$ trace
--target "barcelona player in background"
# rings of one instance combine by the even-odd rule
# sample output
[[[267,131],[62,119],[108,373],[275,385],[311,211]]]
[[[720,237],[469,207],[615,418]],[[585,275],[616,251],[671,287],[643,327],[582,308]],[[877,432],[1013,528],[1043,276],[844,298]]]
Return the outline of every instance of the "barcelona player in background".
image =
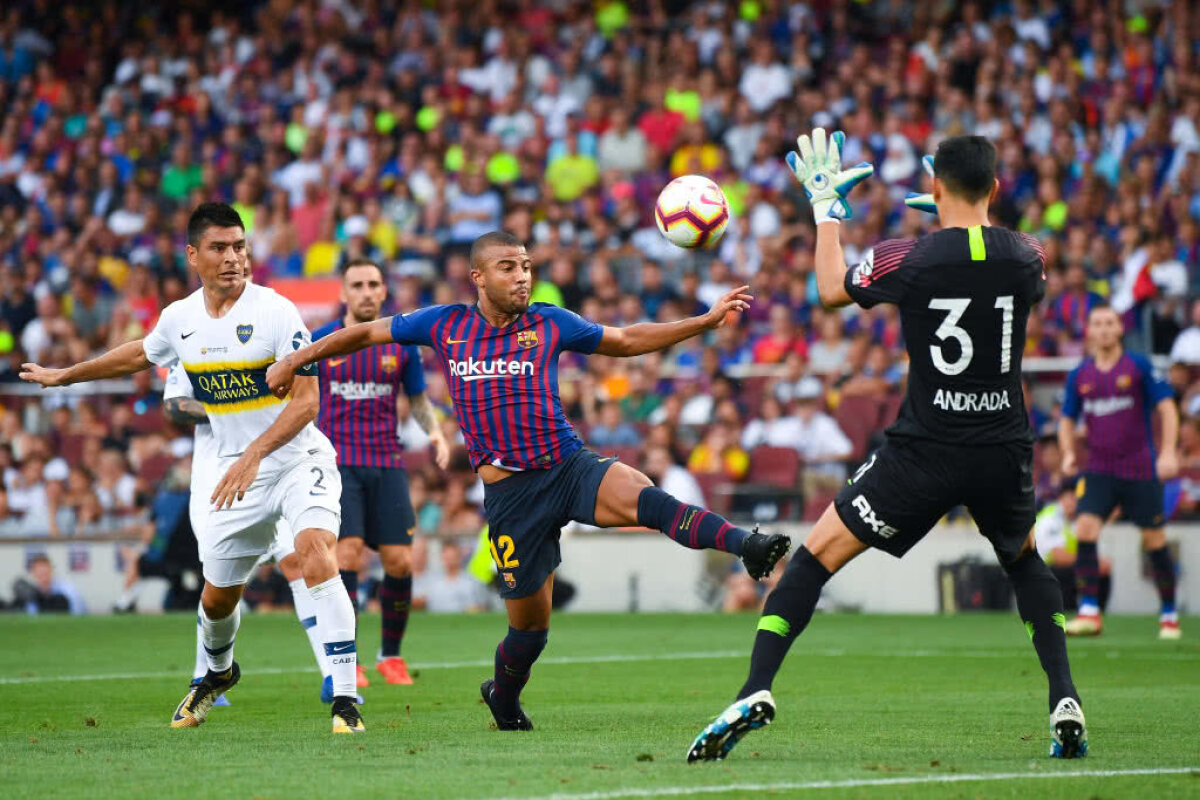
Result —
[[[345,328],[295,352],[273,365],[267,377],[271,389],[281,396],[289,392],[294,374],[308,364],[384,344],[419,344],[432,347],[446,375],[457,419],[466,440],[472,465],[484,482],[489,540],[509,618],[509,632],[496,649],[494,677],[483,682],[480,690],[500,730],[531,730],[518,698],[548,638],[554,572],[560,561],[560,529],[570,520],[603,527],[643,526],[658,529],[685,547],[718,549],[740,555],[749,574],[757,579],[769,573],[791,544],[787,537],[747,531],[704,509],[685,504],[654,486],[643,473],[586,449],[564,415],[558,393],[557,357],[565,350],[628,358],[660,350],[720,326],[728,313],[746,310],[751,299],[745,285],[725,295],[704,315],[667,323],[642,323],[623,328],[605,327],[556,306],[529,302],[533,273],[527,250],[514,235],[496,231],[477,238],[470,251],[471,278],[478,291],[478,303],[437,306]]]
[[[1092,354],[1068,375],[1059,432],[1064,474],[1073,475],[1077,472],[1076,423],[1082,420],[1086,426],[1087,458],[1078,487],[1077,553],[1075,567],[1078,597],[1078,615],[1065,627],[1069,635],[1093,636],[1102,633],[1102,621],[1098,600],[1100,572],[1097,543],[1104,522],[1119,505],[1123,516],[1141,528],[1144,548],[1149,556],[1161,602],[1159,638],[1177,640],[1181,635],[1175,601],[1176,580],[1173,561],[1166,541],[1163,481],[1174,477],[1180,468],[1177,450],[1179,416],[1170,385],[1154,377],[1151,364],[1144,355],[1124,351],[1121,342],[1123,328],[1119,315],[1110,306],[1097,306],[1088,313],[1086,336]],[[1161,453],[1154,453],[1151,411],[1158,413],[1162,428]]]
[[[449,449],[425,392],[425,380],[417,347],[390,343],[318,364],[321,396],[318,426],[335,446],[342,483],[342,522],[337,548],[339,568],[350,598],[357,604],[358,569],[364,546],[377,550],[385,573],[379,592],[382,620],[381,644],[375,666],[389,685],[408,685],[413,683],[400,650],[408,619],[412,595],[412,532],[416,522],[397,433],[399,404],[403,393],[414,417],[433,443],[438,465],[444,469],[449,464]],[[378,320],[387,291],[382,268],[368,259],[351,259],[343,269],[341,298],[346,307],[345,315],[312,332],[314,341],[353,324]],[[369,684],[360,662],[357,679],[360,688]]]

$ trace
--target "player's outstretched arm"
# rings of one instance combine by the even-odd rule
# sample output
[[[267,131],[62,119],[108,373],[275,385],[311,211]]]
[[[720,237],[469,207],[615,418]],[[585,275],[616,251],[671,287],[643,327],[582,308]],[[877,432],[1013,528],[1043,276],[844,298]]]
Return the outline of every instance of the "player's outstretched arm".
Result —
[[[622,328],[604,326],[602,340],[594,352],[602,355],[622,357],[632,357],[664,349],[708,330],[717,328],[725,323],[727,314],[737,314],[747,309],[753,297],[748,294],[749,286],[741,286],[721,298],[706,314],[668,323],[640,323]]]
[[[244,452],[222,477],[210,498],[216,509],[231,506],[235,500],[241,500],[255,479],[261,461],[277,449],[293,439],[305,426],[316,419],[319,408],[319,385],[317,376],[300,376],[295,382],[292,391],[292,399],[269,427],[248,445]]]
[[[846,267],[845,257],[840,241],[840,224],[818,224],[816,234],[815,266],[819,297],[825,307],[843,307],[853,302],[845,287]]]
[[[275,395],[282,398],[291,391],[296,372],[303,367],[326,358],[353,353],[374,345],[394,342],[391,331],[392,317],[385,317],[371,322],[355,324],[332,333],[292,353],[270,366],[266,376],[268,386]]]
[[[66,386],[71,384],[124,376],[138,372],[149,367],[151,363],[147,357],[141,339],[118,346],[99,357],[65,368],[58,369],[43,367],[35,363],[23,363],[19,377],[23,380],[39,384],[44,387]]]

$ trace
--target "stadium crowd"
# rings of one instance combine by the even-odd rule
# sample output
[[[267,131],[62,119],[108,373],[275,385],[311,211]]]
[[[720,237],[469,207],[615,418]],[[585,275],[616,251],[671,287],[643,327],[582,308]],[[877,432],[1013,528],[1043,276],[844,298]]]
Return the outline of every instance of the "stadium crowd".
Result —
[[[777,2],[418,2],[290,0],[197,6],[109,0],[85,3],[16,0],[0,14],[0,280],[0,536],[85,536],[147,526],[157,497],[188,464],[191,436],[167,423],[151,372],[114,394],[24,394],[12,387],[22,361],[64,366],[149,332],[162,308],[197,286],[184,261],[184,228],[189,208],[207,199],[233,202],[247,225],[256,281],[333,275],[352,256],[375,257],[388,274],[390,312],[473,299],[465,248],[482,232],[505,227],[527,242],[539,275],[533,299],[560,304],[611,326],[697,314],[732,285],[750,283],[757,302],[737,325],[633,363],[595,356],[564,363],[563,402],[591,446],[635,461],[677,496],[750,516],[803,515],[821,507],[894,414],[905,379],[896,309],[825,311],[817,301],[807,203],[782,161],[796,133],[818,125],[846,130],[845,161],[871,160],[877,172],[855,199],[859,218],[843,230],[851,263],[881,238],[918,235],[934,222],[901,203],[905,192],[923,185],[920,158],[944,136],[977,132],[997,143],[1001,184],[994,220],[1039,236],[1047,252],[1048,292],[1026,340],[1026,357],[1079,357],[1087,309],[1107,301],[1124,315],[1132,345],[1170,358],[1170,378],[1183,404],[1182,464],[1200,470],[1200,393],[1192,383],[1200,351],[1200,245],[1200,11],[1188,3]],[[709,252],[680,251],[662,239],[652,220],[654,197],[671,176],[705,173],[722,185],[735,215],[721,243]],[[436,471],[411,420],[404,427],[422,532],[474,534],[483,521],[470,470]],[[1032,417],[1040,434],[1054,430],[1062,366],[1031,376]],[[1058,491],[1056,445],[1043,440],[1038,482],[1048,500]],[[430,396],[448,413],[444,379],[431,372]],[[1185,486],[1182,512],[1196,506]]]

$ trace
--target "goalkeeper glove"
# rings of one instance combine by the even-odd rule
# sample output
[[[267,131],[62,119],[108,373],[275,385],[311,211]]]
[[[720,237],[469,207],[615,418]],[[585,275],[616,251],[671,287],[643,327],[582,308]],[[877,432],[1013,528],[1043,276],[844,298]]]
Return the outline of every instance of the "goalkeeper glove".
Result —
[[[845,139],[844,132],[835,131],[828,142],[824,128],[815,128],[812,133],[811,141],[809,135],[800,135],[797,140],[798,151],[789,152],[786,157],[787,163],[806,192],[817,223],[852,218],[852,211],[845,198],[848,193],[860,182],[873,174],[874,167],[866,161],[843,171],[841,164],[841,152]]]
[[[906,195],[905,204],[911,208],[933,214],[937,215],[937,208],[932,193],[922,193],[920,194],[911,192]],[[932,178],[934,177],[934,157],[930,155],[925,155],[922,159],[922,163],[927,174]]]

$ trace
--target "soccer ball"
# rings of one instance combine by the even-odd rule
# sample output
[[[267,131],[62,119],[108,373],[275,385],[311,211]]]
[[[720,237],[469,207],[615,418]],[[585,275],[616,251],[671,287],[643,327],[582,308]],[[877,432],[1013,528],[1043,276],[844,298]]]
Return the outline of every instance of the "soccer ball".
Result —
[[[723,235],[729,220],[729,207],[725,195],[715,183],[706,177],[695,175],[687,175],[675,179],[665,186],[658,197],[655,208],[655,219],[658,227],[665,237],[675,245],[686,248],[701,248],[714,246]]]

